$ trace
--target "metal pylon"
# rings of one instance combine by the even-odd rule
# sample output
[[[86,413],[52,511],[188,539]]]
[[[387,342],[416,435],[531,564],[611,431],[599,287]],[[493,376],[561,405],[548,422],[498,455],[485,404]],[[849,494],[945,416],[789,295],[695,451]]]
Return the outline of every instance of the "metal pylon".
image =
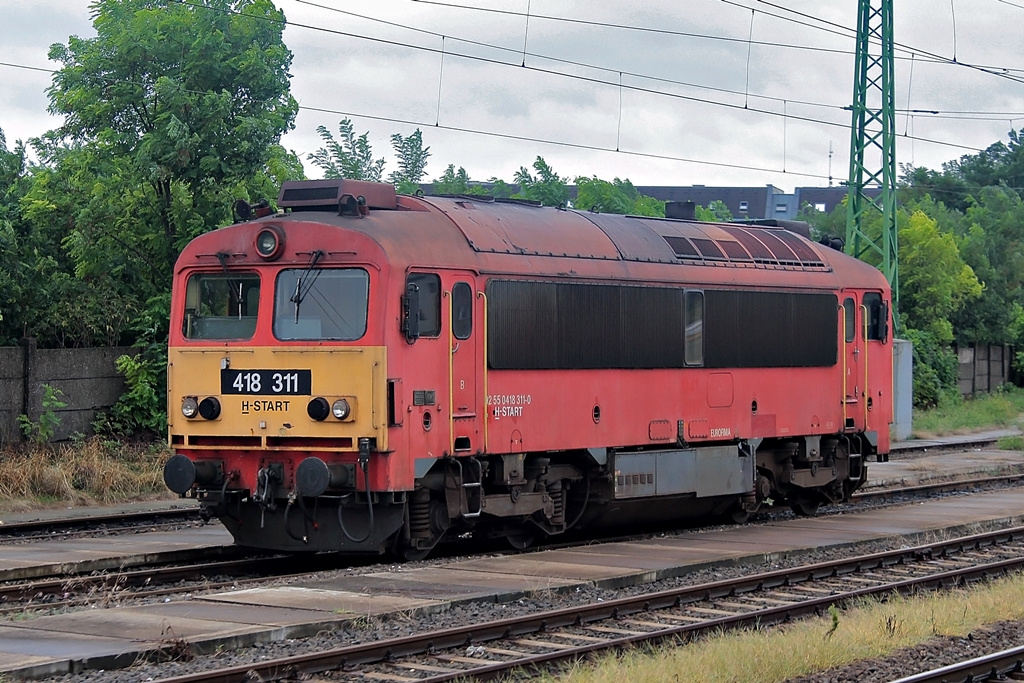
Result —
[[[893,0],[859,0],[856,53],[852,110],[851,143],[846,242],[847,253],[877,265],[891,285],[894,317],[898,307],[899,292],[897,248],[894,77],[893,38]],[[873,207],[882,213],[882,234],[868,234],[865,230],[865,215]],[[879,188],[878,197],[869,197],[864,191],[870,188]]]

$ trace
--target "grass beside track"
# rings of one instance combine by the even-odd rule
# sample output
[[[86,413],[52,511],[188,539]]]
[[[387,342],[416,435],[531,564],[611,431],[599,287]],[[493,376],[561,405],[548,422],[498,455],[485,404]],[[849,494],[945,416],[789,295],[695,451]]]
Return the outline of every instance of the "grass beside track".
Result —
[[[1024,618],[1024,576],[1016,575],[967,589],[917,597],[894,596],[883,602],[871,599],[845,609],[833,609],[827,616],[799,621],[790,625],[749,631],[723,633],[680,647],[643,648],[581,664],[557,677],[547,676],[542,680],[563,683],[646,683],[686,681],[713,683],[779,683],[800,676],[816,673],[862,660],[887,656],[900,649],[918,645],[935,636],[965,636],[987,624]]]
[[[3,448],[0,452],[0,511],[7,512],[53,507],[114,504],[158,498],[174,498],[163,483],[162,469],[169,452],[163,443],[124,443],[95,438],[64,443]]]
[[[971,399],[952,398],[943,401],[938,407],[927,410],[914,410],[912,420],[912,433],[915,438],[929,438],[997,429],[1020,428],[1024,423],[1024,390],[1009,386],[1001,391]]]

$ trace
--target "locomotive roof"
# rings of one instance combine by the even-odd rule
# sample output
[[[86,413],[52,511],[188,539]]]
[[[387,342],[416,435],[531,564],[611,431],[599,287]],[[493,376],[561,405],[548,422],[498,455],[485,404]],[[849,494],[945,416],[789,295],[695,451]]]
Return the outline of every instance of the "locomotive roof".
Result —
[[[269,222],[287,226],[296,222],[326,224],[361,233],[381,246],[393,266],[461,267],[479,271],[598,277],[677,280],[682,276],[664,266],[688,266],[686,278],[696,281],[762,282],[767,277],[798,284],[827,283],[886,288],[884,276],[872,266],[780,227],[712,223],[607,214],[542,207],[527,202],[497,201],[487,197],[398,197],[392,209],[371,208],[350,216],[312,206],[261,219],[257,224]],[[301,239],[307,249],[327,249],[336,239],[321,231],[303,231]],[[215,239],[218,231],[197,239]],[[218,250],[208,242],[203,251]]]

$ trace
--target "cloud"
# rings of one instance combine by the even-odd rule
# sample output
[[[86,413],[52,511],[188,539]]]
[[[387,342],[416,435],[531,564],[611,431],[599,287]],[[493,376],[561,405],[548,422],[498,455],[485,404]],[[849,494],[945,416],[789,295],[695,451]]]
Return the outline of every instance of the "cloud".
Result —
[[[532,1],[528,32],[525,2],[509,0],[466,3],[507,13],[491,13],[410,0],[383,0],[358,6],[358,13],[388,22],[374,21],[293,0],[277,1],[291,22],[284,39],[294,54],[292,91],[304,107],[283,144],[305,156],[319,147],[318,124],[336,130],[339,118],[350,115],[358,132],[368,131],[377,155],[390,155],[390,133],[409,134],[419,126],[432,153],[427,175],[437,178],[449,163],[465,167],[474,179],[506,178],[540,154],[562,175],[630,178],[636,184],[809,185],[828,183],[830,144],[832,176],[843,179],[848,169],[849,113],[841,109],[851,101],[854,39],[843,27],[855,26],[856,3],[824,3],[796,0],[786,4],[802,16],[756,0],[692,0],[686,3],[584,2],[577,0]],[[1022,69],[1019,30],[1024,10],[995,0],[961,0],[951,8],[923,0],[904,0],[895,9],[895,38],[901,48],[896,65],[896,103],[901,109],[1005,112],[988,120],[954,120],[921,113],[897,116],[897,161],[934,168],[971,150],[943,142],[984,149],[1024,122],[1024,72],[1011,72],[1012,80],[955,65],[930,63],[926,51],[978,64]],[[92,35],[88,0],[9,0],[5,4],[5,41],[0,47],[0,62],[52,68],[45,56],[50,43],[66,41],[69,34]],[[61,122],[46,115],[48,74],[6,66],[0,100],[0,122],[9,142],[41,134]],[[602,22],[663,30],[657,33],[583,23]],[[552,21],[540,15],[571,18],[577,21]],[[504,48],[468,44],[466,39]],[[347,12],[349,3],[332,3]]]

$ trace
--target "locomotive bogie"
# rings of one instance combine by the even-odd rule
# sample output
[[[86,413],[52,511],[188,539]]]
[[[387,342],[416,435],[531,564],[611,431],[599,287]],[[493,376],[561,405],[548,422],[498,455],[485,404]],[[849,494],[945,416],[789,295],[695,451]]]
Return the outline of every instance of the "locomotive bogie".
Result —
[[[406,558],[422,557],[444,539],[504,537],[516,548],[542,537],[712,514],[740,520],[762,507],[783,503],[809,515],[822,503],[843,501],[864,481],[867,459],[887,456],[891,413],[891,350],[887,284],[876,270],[783,230],[601,215],[463,198],[394,197],[393,189],[347,181],[310,181],[283,189],[280,201],[294,210],[204,234],[187,247],[176,266],[168,375],[169,440],[174,452],[164,476],[172,491],[198,498],[207,514],[220,518],[240,544],[288,551],[395,552]]]

